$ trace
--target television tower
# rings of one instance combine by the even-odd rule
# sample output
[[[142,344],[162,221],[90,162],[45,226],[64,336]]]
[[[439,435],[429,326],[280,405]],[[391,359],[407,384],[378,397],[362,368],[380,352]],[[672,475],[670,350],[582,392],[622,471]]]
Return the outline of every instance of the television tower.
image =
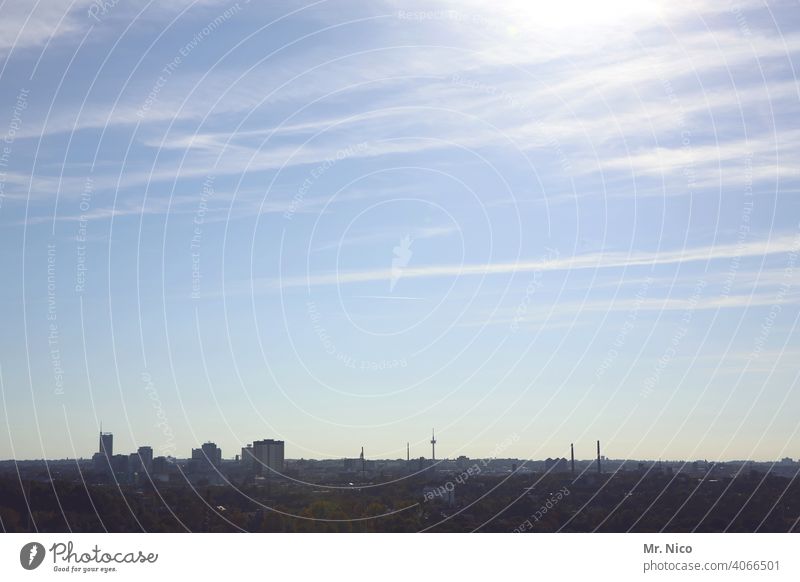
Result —
[[[365,476],[365,463],[364,450],[363,445],[361,449],[360,457],[362,468],[362,478],[366,477]]]
[[[410,461],[410,443],[407,442],[407,461]]]
[[[435,461],[435,447],[436,443],[435,434],[434,430],[432,428],[432,438],[430,442],[432,446],[432,461],[436,462]]]

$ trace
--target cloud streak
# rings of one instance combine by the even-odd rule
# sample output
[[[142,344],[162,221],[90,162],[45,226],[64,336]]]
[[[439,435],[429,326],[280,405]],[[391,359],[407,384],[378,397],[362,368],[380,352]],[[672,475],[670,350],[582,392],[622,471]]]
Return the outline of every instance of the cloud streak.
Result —
[[[750,242],[742,244],[722,244],[682,250],[622,253],[618,252],[600,252],[550,260],[518,261],[476,264],[464,264],[434,265],[417,267],[409,266],[404,269],[403,277],[407,279],[515,274],[524,272],[565,271],[580,269],[599,269],[665,265],[695,262],[708,262],[739,257],[763,257],[776,254],[797,253],[800,249],[800,235],[783,235],[767,240]],[[391,280],[392,270],[387,268],[336,272],[286,277],[264,281],[266,289],[286,289],[296,287],[314,287],[332,285],[341,285]]]

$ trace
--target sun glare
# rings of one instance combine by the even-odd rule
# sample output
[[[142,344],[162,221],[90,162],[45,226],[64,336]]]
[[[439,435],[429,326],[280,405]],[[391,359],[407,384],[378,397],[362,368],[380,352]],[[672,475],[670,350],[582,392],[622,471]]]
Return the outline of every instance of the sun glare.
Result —
[[[532,27],[564,30],[577,29],[588,29],[628,24],[657,19],[662,15],[662,3],[657,0],[609,0],[602,2],[590,0],[560,0],[553,2],[533,2],[522,0],[502,3],[502,8],[498,7],[509,20],[511,29],[516,30],[523,28],[528,29]]]

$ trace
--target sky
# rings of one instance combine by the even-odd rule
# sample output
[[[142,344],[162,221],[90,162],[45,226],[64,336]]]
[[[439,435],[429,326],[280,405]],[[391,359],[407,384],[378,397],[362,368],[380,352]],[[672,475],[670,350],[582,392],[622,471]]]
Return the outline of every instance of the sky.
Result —
[[[559,1],[315,2],[6,1],[0,7],[0,459],[90,457],[100,429],[113,432],[116,452],[151,444],[157,454],[189,457],[191,448],[213,440],[230,459],[247,443],[267,437],[286,440],[286,458],[343,458],[404,458],[430,455],[431,430],[436,428],[437,456],[545,458],[551,456],[593,457],[596,438],[611,459],[773,459],[800,457],[798,362],[800,218],[800,91],[796,69],[800,47],[800,15],[796,2]]]

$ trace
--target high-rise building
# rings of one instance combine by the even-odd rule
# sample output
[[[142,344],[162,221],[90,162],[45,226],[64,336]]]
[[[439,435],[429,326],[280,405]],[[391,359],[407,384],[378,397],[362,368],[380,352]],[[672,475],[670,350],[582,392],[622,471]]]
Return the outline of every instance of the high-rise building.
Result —
[[[145,472],[149,473],[152,471],[153,455],[153,451],[152,447],[148,446],[143,446],[138,448],[138,455],[140,463],[140,467],[144,473]]]
[[[107,472],[111,471],[113,454],[113,433],[105,433],[101,431],[99,434],[99,451],[93,455],[93,462],[95,470]]]
[[[220,468],[221,464],[221,451],[214,442],[206,442],[198,449],[192,449],[192,455],[190,465],[191,470],[196,471],[208,472]]]
[[[210,463],[216,467],[219,467],[221,464],[221,449],[219,449],[215,443],[211,442],[206,442],[200,447],[207,459],[208,458]]]
[[[264,476],[280,474],[284,471],[284,441],[280,441],[271,439],[266,439],[259,441],[254,441],[252,445],[252,455],[255,465],[255,473]]]
[[[110,460],[113,455],[113,434],[106,432],[107,433],[100,432],[99,439],[99,450],[98,452],[104,455]]]

